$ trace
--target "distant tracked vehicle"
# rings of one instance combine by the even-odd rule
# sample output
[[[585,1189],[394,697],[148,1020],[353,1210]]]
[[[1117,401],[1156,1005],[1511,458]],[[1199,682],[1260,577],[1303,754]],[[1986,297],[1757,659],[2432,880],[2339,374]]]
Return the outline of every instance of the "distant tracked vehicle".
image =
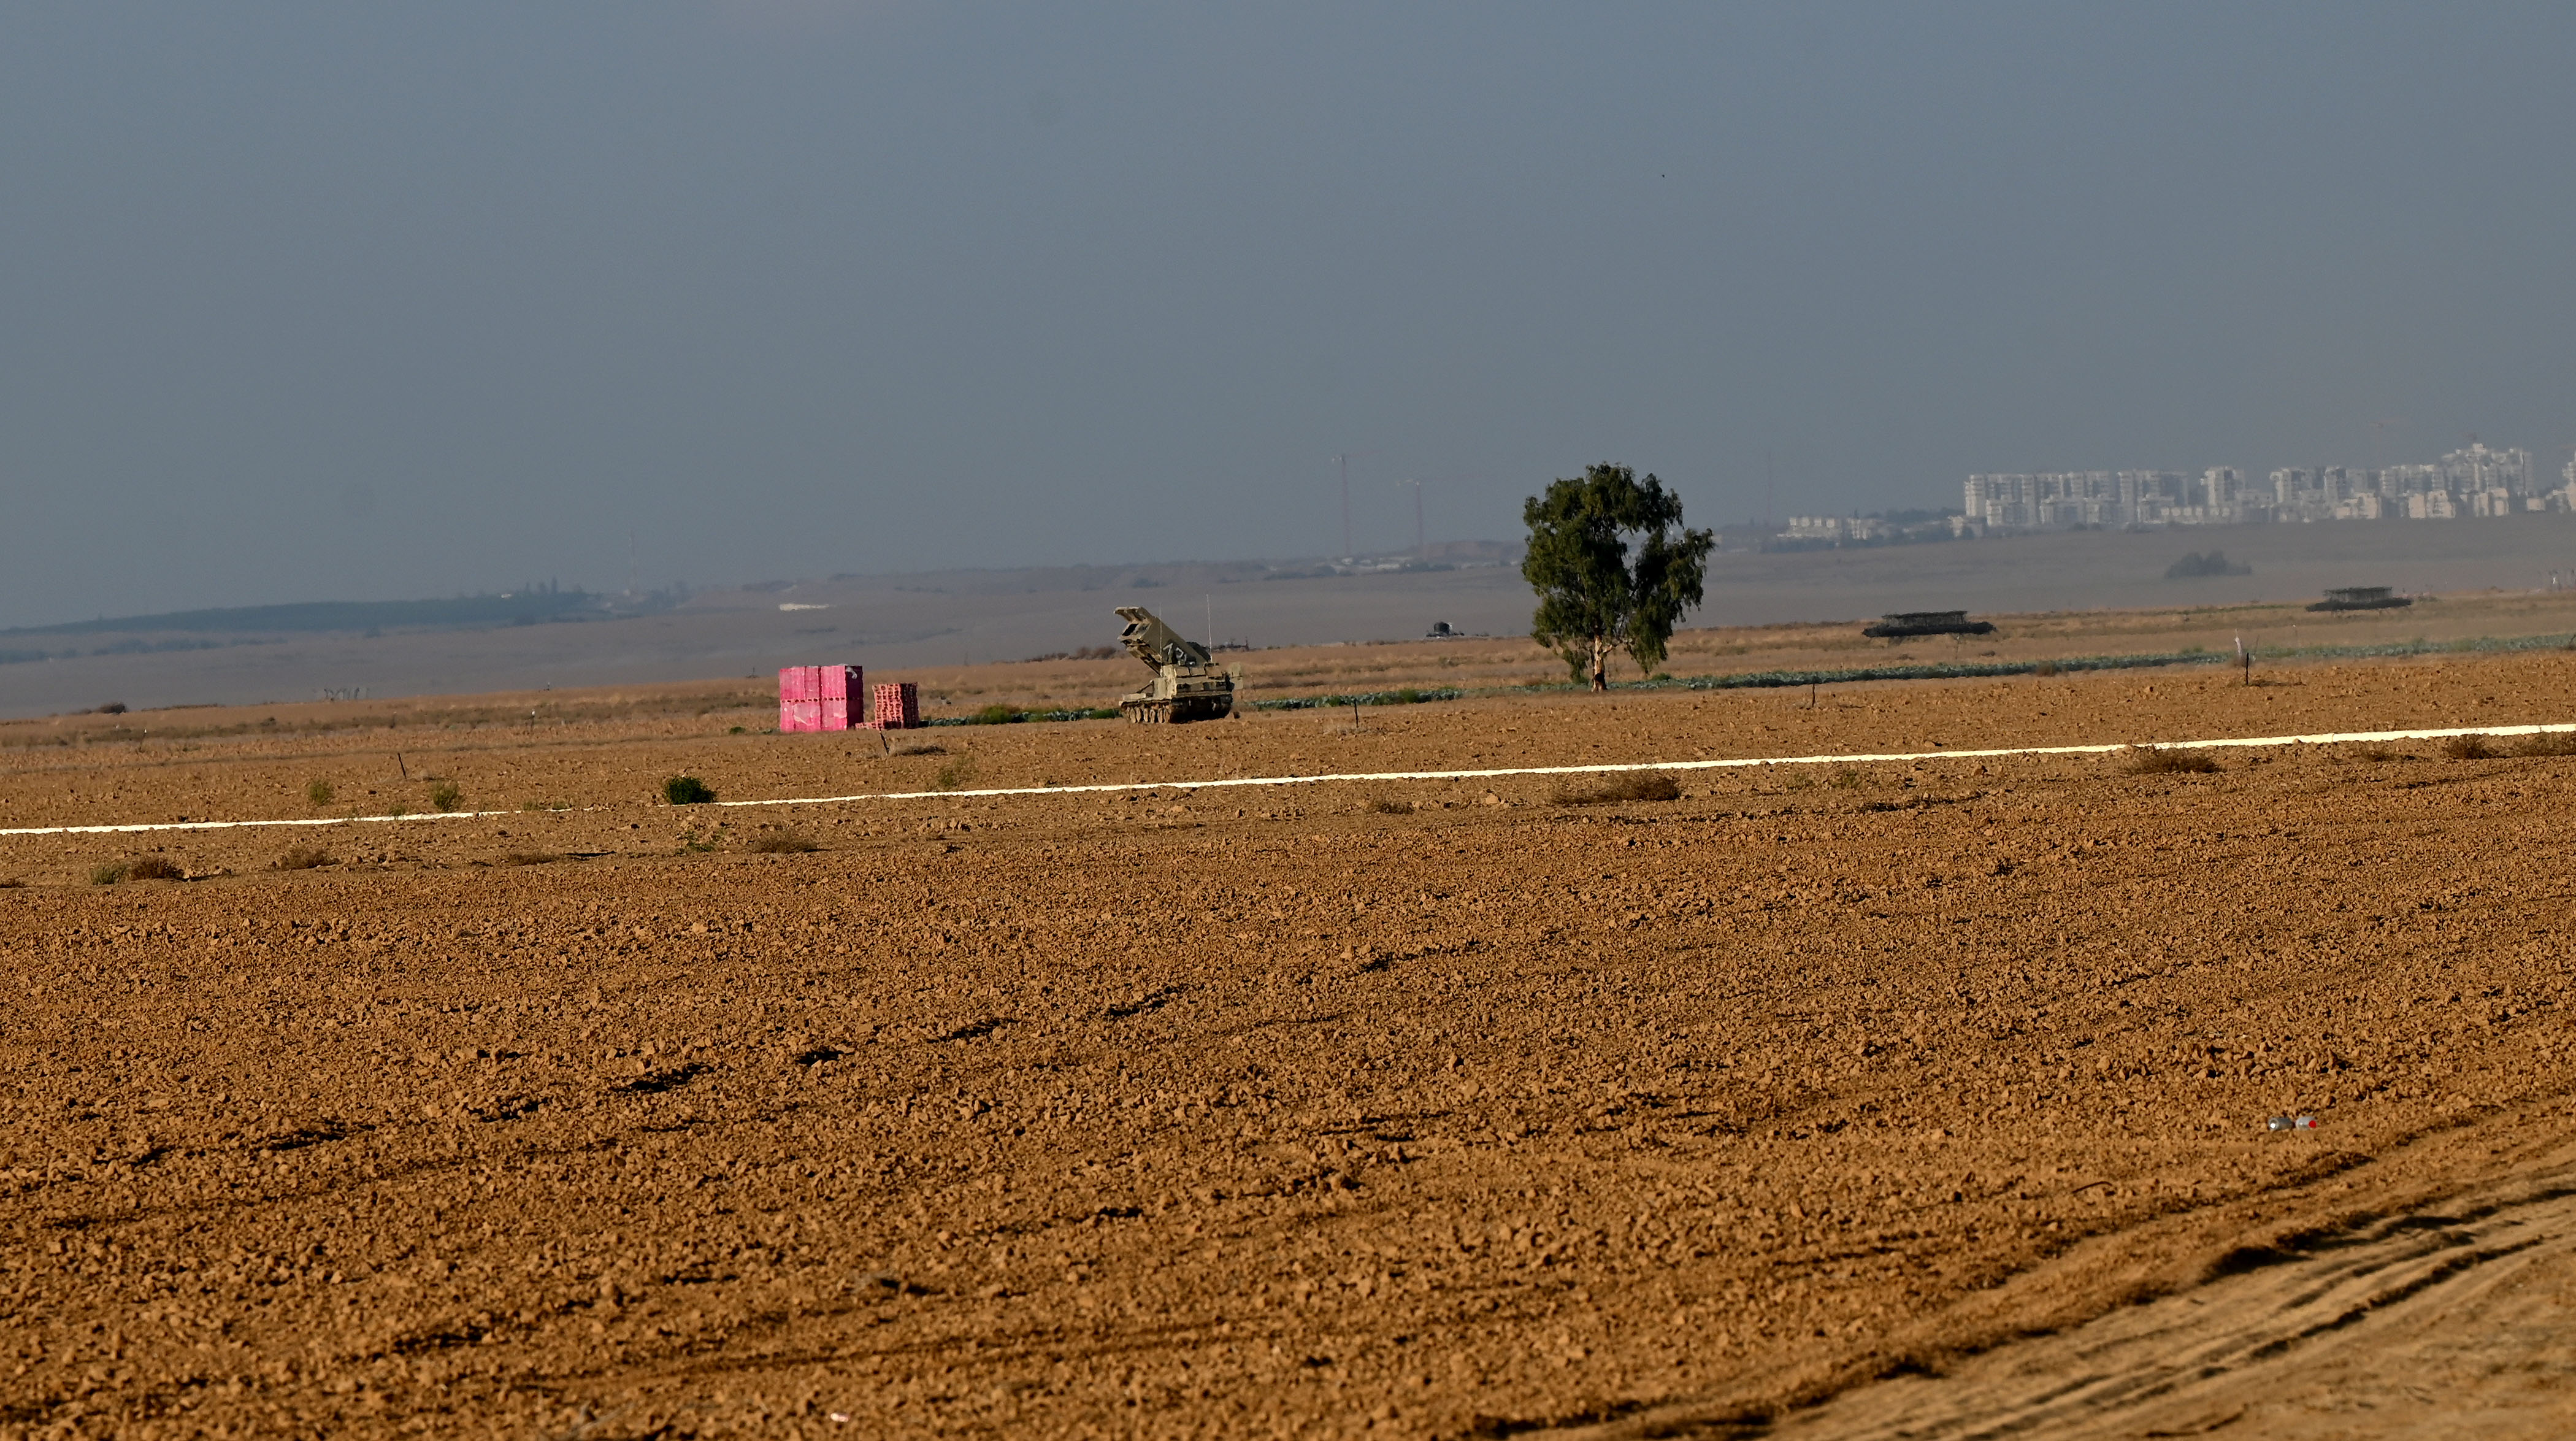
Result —
[[[1118,607],[1116,613],[1126,622],[1120,640],[1135,657],[1157,673],[1152,684],[1121,699],[1120,710],[1131,723],[1176,723],[1223,718],[1232,713],[1239,668],[1220,668],[1212,664],[1210,649],[1179,634],[1144,607]]]
[[[2326,599],[2306,607],[2310,612],[2328,612],[2401,608],[2412,605],[2412,598],[2395,595],[2391,586],[2333,588],[2326,591]]]
[[[1937,611],[1931,612],[1897,613],[1882,616],[1880,623],[1863,629],[1864,637],[1900,640],[1909,637],[1947,634],[1966,635],[1989,635],[1996,629],[1991,622],[1968,620],[1964,611]]]

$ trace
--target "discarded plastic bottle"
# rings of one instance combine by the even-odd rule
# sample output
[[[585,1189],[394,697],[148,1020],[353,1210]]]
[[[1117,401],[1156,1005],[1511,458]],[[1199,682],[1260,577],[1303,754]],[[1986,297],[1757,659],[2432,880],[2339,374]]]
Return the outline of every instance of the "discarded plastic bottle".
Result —
[[[2268,1122],[2268,1129],[2274,1131],[2314,1129],[2318,1122],[2313,1115],[2302,1114],[2297,1116],[2274,1116]]]

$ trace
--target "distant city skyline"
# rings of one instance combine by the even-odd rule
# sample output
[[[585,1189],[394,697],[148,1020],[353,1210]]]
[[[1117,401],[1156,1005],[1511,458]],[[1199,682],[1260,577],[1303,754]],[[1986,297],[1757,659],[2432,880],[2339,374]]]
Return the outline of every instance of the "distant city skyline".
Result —
[[[1953,532],[2007,532],[2109,526],[2178,526],[2391,519],[2442,520],[2576,509],[2576,460],[2562,472],[2563,485],[2540,489],[2529,451],[2472,443],[2431,462],[2376,467],[2328,466],[2275,468],[2258,484],[2237,467],[2217,466],[2198,471],[2124,470],[1971,474],[1965,481]]]

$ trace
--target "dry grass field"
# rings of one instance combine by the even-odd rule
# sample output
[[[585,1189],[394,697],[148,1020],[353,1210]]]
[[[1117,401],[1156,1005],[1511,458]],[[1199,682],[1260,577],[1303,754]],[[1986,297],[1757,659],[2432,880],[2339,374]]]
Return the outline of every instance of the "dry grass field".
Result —
[[[727,801],[1342,772],[1845,753],[2576,721],[2576,653],[2273,665],[2245,686],[2218,668],[1765,691],[1535,694],[1154,728],[1095,722],[936,729],[893,736],[766,736],[750,684],[70,718],[0,725],[0,827],[412,814],[322,827],[0,836],[0,1436],[1040,1436],[1967,1435],[2015,1419],[2075,1434],[2564,1434],[2568,1208],[2576,757],[2412,743],[2218,752],[2216,772],[2149,771],[2128,757],[2014,757],[1690,772],[1623,797],[1547,776],[727,807],[662,805],[665,777],[697,775]],[[1255,653],[1269,687],[1507,680],[1545,658],[1460,645]],[[1993,648],[2151,649],[2248,620],[2171,614],[2020,627]],[[1677,672],[1841,653],[1841,636],[1696,632]],[[2418,610],[2394,635],[2564,630],[2542,597],[2521,611]],[[1091,682],[990,666],[953,688],[1031,704]],[[2189,1373],[2154,1395],[2066,1377]]]

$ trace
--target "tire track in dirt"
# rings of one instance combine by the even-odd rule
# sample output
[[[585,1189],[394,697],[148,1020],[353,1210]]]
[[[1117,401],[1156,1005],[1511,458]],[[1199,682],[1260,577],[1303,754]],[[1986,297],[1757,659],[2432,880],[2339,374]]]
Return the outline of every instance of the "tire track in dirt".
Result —
[[[2564,1318],[2576,1292],[2576,1168],[2563,1168],[2295,1240],[2239,1246],[2215,1258],[2204,1285],[1980,1354],[1933,1374],[1896,1374],[1770,1420],[1658,1411],[1544,1434],[1621,1441],[1647,1437],[1774,1438],[1778,1441],[1985,1441],[2014,1435],[2102,1441],[2226,1434],[2281,1438],[2565,1435],[2576,1429],[2576,1360],[2564,1346]]]
[[[2227,1428],[2269,1437],[2346,1434],[2366,1419],[2373,1434],[2565,1434],[2576,1422],[2575,1364],[2564,1349],[2563,1306],[2576,1277],[2576,1175],[2563,1175],[2521,1198],[2403,1215],[2286,1258],[2256,1252],[2233,1261],[2249,1268],[2196,1292],[2113,1314],[2066,1335],[1995,1352],[1944,1378],[1882,1382],[1774,1429],[1776,1437],[1943,1438],[1948,1441],[2030,1433],[2070,1438],[2201,1435]],[[2547,1372],[2562,1384],[2552,1393],[2534,1385]]]

